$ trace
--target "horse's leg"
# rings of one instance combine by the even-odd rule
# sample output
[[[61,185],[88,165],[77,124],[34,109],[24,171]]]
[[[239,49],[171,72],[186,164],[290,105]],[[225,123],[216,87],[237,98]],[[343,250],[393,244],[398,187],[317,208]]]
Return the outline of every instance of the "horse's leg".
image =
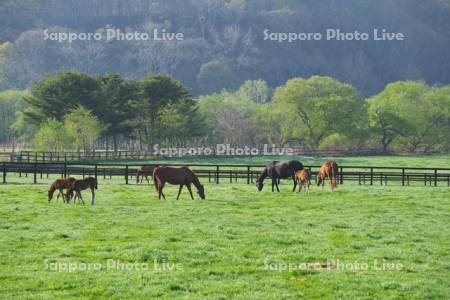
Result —
[[[78,191],[79,195],[79,198],[81,201],[80,205],[82,202],[83,206],[85,203],[82,197],[81,191]]]
[[[191,188],[191,184],[187,184],[187,188],[190,194],[192,200],[194,200],[194,199]]]
[[[272,178],[272,192],[274,192],[275,181],[276,180]]]
[[[163,189],[165,185],[165,182],[161,182],[159,186],[159,190],[160,194],[163,198],[165,200],[166,200],[165,196],[163,192]]]
[[[91,205],[94,205],[95,199],[95,194],[94,187],[91,187],[91,195],[92,193]]]
[[[183,186],[184,185],[180,185],[178,194],[176,200],[179,200],[179,197],[181,193]]]
[[[279,178],[278,178],[274,180],[276,189],[277,189],[277,192],[280,192],[278,185]]]
[[[150,182],[147,175],[145,177],[148,184],[149,186],[150,184]]]
[[[293,192],[295,192],[297,184],[297,181],[294,174],[293,177],[292,176],[294,183]]]

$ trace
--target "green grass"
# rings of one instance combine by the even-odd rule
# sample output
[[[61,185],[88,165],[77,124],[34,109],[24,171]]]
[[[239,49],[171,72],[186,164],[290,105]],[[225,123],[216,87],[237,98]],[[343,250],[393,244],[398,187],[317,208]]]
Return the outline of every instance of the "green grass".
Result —
[[[144,160],[105,160],[102,162],[115,163],[137,163],[141,162],[168,163],[180,163],[203,164],[237,164],[264,165],[274,160],[291,160],[295,159],[300,161],[306,165],[320,165],[327,159],[335,160],[339,164],[357,166],[370,166],[393,167],[413,167],[436,168],[450,168],[450,155],[432,155],[428,156],[373,156],[351,157],[317,157],[295,156],[267,156],[245,157],[195,157],[171,158]]]
[[[21,184],[0,185],[0,299],[125,298],[200,299],[385,299],[444,299],[450,295],[450,195],[448,187],[399,187],[361,186],[346,184],[333,191],[316,188],[308,195],[289,192],[290,186],[283,184],[281,193],[269,193],[268,186],[259,194],[253,185],[238,184],[206,185],[207,201],[190,200],[185,189],[179,202],[174,200],[178,188],[169,185],[166,190],[167,201],[158,201],[152,186],[124,186],[117,180],[101,180],[95,206],[57,203],[47,203],[45,195],[50,179],[37,185]],[[369,264],[368,269],[353,270],[334,268],[318,270],[271,270],[275,265],[323,262]],[[45,268],[45,261],[63,263],[100,263],[103,269],[97,271],[59,272]],[[105,270],[107,259],[150,264],[150,270]],[[374,270],[373,263],[384,260],[403,265],[396,270]],[[175,271],[153,269],[155,259],[158,267],[179,265]],[[85,200],[91,197],[85,192]]]

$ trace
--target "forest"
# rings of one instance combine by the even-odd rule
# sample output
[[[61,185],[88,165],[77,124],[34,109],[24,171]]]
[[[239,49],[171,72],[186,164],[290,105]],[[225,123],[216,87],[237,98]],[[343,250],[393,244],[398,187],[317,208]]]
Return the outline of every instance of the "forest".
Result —
[[[196,96],[219,92],[223,89],[236,89],[246,80],[263,79],[272,88],[282,85],[289,79],[295,77],[307,78],[313,75],[327,76],[351,84],[367,97],[379,93],[388,83],[401,80],[422,80],[429,84],[444,84],[450,82],[450,57],[448,53],[450,46],[450,0],[444,0],[323,0],[156,0],[93,0],[87,1],[65,0],[2,0],[0,4],[0,89],[24,89],[47,73],[52,74],[58,71],[78,71],[91,74],[117,73],[126,77],[141,78],[149,74],[164,74],[179,80]],[[371,32],[376,29],[405,34],[405,41],[380,42],[376,41],[315,41],[284,43],[264,39],[264,31],[277,32],[322,32],[329,28],[345,31]],[[155,29],[184,34],[184,41],[98,41],[63,43],[43,39],[45,29],[55,32],[102,32],[110,28],[126,31],[151,32]]]
[[[450,86],[430,86],[422,81],[400,81],[388,84],[379,94],[366,99],[354,86],[329,77],[315,76],[308,78],[295,77],[275,89],[271,89],[264,80],[246,80],[237,90],[227,90],[195,98],[190,95],[189,90],[178,81],[163,75],[148,75],[140,79],[130,79],[111,72],[101,76],[77,72],[60,72],[53,75],[48,75],[25,91],[5,91],[0,93],[1,130],[0,142],[16,139],[31,143],[36,149],[50,151],[88,151],[94,148],[116,149],[125,143],[127,148],[147,150],[156,144],[172,146],[227,144],[238,146],[269,144],[284,145],[293,139],[308,149],[331,150],[347,150],[376,149],[386,152],[446,152],[450,150]]]
[[[293,140],[309,149],[376,149],[388,152],[444,152],[450,149],[450,54],[450,0],[383,0],[377,1],[345,0],[303,1],[283,0],[152,0],[93,0],[89,1],[25,0],[3,0],[0,5],[0,144],[21,141],[40,150],[87,150],[96,147],[115,149],[126,146],[144,150],[156,143],[167,145],[196,145],[227,143],[234,145],[285,144]],[[329,27],[345,32],[396,32],[405,37],[401,40],[383,41],[366,40],[342,41],[307,40],[284,43],[264,38],[267,32],[325,32]],[[63,42],[45,39],[46,33],[103,33],[111,29],[124,32],[155,32],[180,33],[184,39],[164,40],[98,40]]]

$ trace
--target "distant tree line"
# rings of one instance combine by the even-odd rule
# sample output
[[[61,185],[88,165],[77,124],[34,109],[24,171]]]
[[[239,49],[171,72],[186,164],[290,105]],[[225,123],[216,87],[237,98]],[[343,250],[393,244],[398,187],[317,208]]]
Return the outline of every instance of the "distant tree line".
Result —
[[[125,78],[117,74],[91,75],[78,72],[61,72],[34,83],[28,91],[6,91],[0,93],[0,115],[5,116],[0,121],[0,142],[10,141],[12,137],[33,142],[34,148],[42,150],[88,150],[98,147],[117,150],[120,144],[126,143],[138,150],[151,149],[154,144],[171,146],[206,145],[225,143],[237,146],[267,144],[285,145],[293,139],[310,149],[337,150],[376,149],[394,152],[448,152],[450,148],[450,86],[430,86],[421,81],[405,81],[388,84],[382,92],[370,98],[366,98],[353,86],[329,77],[292,78],[272,91],[264,80],[247,80],[236,90],[228,90],[192,99],[188,89],[178,81],[166,76],[147,76],[141,79]]]
[[[27,89],[33,80],[40,80],[44,74],[53,74],[58,71],[77,70],[88,74],[114,72],[126,77],[142,77],[149,73],[169,75],[189,87],[193,96],[205,95],[225,89],[235,90],[244,80],[262,78],[273,88],[281,85],[292,77],[309,77],[316,74],[332,77],[351,84],[366,96],[378,93],[387,83],[405,79],[425,81],[432,84],[450,82],[450,58],[448,51],[450,44],[450,0],[411,0],[405,1],[377,0],[316,1],[272,0],[104,0],[79,1],[71,0],[2,0],[0,6],[0,89]],[[405,42],[351,41],[315,41],[284,43],[264,40],[264,29],[273,32],[323,32],[328,28],[338,28],[345,32],[372,32],[375,28],[406,34]],[[184,41],[79,41],[68,44],[44,40],[44,28],[54,32],[103,32],[108,28],[149,33],[156,29],[184,33]]]

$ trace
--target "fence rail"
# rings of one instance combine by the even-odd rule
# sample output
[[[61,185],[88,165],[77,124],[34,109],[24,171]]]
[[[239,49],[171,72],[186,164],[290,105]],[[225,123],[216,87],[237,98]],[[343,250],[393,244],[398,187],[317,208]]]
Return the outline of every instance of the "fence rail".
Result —
[[[126,160],[160,158],[165,156],[161,155],[156,155],[151,151],[134,151],[124,150],[114,151],[97,150],[89,152],[47,152],[25,151],[17,152],[14,156],[14,160],[25,162],[79,162],[85,161],[106,160],[121,159]],[[377,149],[355,150],[312,150],[299,147],[290,147],[293,151],[293,155],[297,155],[323,157],[352,156],[365,156],[386,155],[390,154]],[[420,154],[424,155],[436,153],[426,152],[428,153],[391,153],[398,155],[416,155]],[[216,153],[213,146],[211,146],[212,151],[212,155],[220,155]],[[255,147],[259,149],[259,153],[264,153],[264,149]],[[11,157],[11,152],[7,154]]]
[[[111,164],[103,163],[93,164],[71,163],[48,163],[36,162],[32,163],[16,162],[2,162],[0,171],[2,175],[1,182],[5,184],[8,182],[8,174],[15,174],[21,177],[32,177],[32,182],[36,184],[41,179],[45,176],[56,175],[63,177],[74,176],[92,176],[96,178],[107,178],[118,177],[123,178],[125,184],[130,184],[136,181],[131,180],[137,175],[137,170],[140,164]],[[417,182],[423,183],[426,186],[450,186],[450,168],[426,168],[404,167],[384,167],[362,166],[339,166],[338,183],[343,184],[348,181],[353,182],[357,182],[361,185],[388,185],[388,183],[398,183],[404,186],[408,186],[412,183]],[[211,183],[231,183],[239,181],[244,181],[248,184],[254,183],[264,167],[263,165],[248,165],[226,164],[215,165],[207,164],[159,164],[169,166],[185,166],[189,167],[201,178],[206,179]],[[319,169],[320,165],[304,166],[310,169],[314,175]],[[315,174],[312,179],[315,180]]]

